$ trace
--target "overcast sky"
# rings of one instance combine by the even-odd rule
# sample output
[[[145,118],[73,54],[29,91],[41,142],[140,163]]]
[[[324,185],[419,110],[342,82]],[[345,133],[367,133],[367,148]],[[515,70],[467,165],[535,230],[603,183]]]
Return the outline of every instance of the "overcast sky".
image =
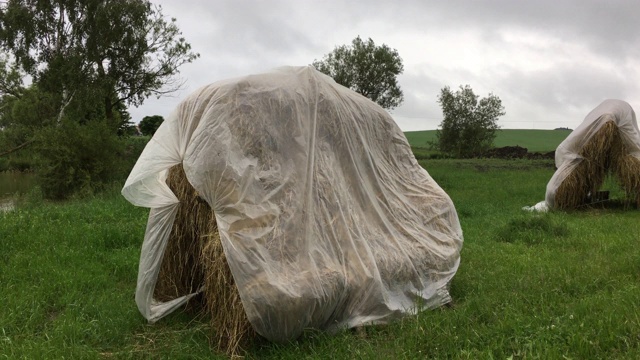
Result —
[[[133,121],[138,122],[146,115],[168,115],[184,97],[201,86],[223,79],[264,72],[283,65],[303,66],[320,59],[339,45],[350,44],[355,37],[370,38],[378,45],[385,44],[399,52],[404,64],[404,72],[398,79],[405,97],[404,104],[390,112],[403,131],[437,129],[443,116],[436,97],[445,85],[455,89],[468,83],[480,98],[492,93],[502,99],[507,114],[498,120],[502,129],[552,129],[558,127],[575,128],[593,108],[606,98],[625,99],[637,112],[640,107],[640,0],[538,0],[534,1],[504,0],[426,0],[404,1],[359,0],[353,1],[320,0],[258,1],[228,0],[150,0],[162,6],[164,16],[176,18],[183,35],[201,57],[181,68],[180,78],[184,81],[183,89],[170,97],[150,98],[140,108],[129,108]]]

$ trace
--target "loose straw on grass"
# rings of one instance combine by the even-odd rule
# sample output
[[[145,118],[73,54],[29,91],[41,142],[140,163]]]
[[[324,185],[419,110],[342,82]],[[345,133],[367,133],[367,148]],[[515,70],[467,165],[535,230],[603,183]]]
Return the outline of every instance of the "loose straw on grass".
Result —
[[[202,286],[204,277],[200,259],[204,241],[201,236],[217,231],[215,220],[213,213],[207,204],[199,198],[196,192],[186,179],[182,165],[177,165],[170,169],[167,180],[167,184],[180,201],[174,224],[165,251],[154,293],[154,298],[161,301],[166,301],[195,292]]]

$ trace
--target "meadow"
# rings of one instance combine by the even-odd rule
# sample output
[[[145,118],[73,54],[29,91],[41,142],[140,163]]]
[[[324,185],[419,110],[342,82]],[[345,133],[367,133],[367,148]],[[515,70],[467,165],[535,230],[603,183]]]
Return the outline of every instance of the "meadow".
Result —
[[[531,213],[520,209],[543,199],[546,184],[554,171],[552,160],[446,160],[419,161],[455,202],[465,236],[460,268],[452,283],[453,306],[424,312],[389,325],[368,327],[364,333],[346,330],[332,336],[312,330],[296,341],[284,345],[258,341],[246,352],[249,359],[640,359],[640,312],[637,305],[640,294],[640,210],[620,206],[600,207],[569,212]],[[211,351],[208,343],[209,323],[194,313],[179,311],[150,326],[137,311],[134,299],[138,258],[149,210],[132,206],[118,194],[117,186],[100,196],[61,203],[44,202],[36,189],[19,199],[17,210],[0,215],[0,291],[3,300],[0,309],[0,358],[197,359],[225,358]],[[610,181],[606,186],[616,188]]]

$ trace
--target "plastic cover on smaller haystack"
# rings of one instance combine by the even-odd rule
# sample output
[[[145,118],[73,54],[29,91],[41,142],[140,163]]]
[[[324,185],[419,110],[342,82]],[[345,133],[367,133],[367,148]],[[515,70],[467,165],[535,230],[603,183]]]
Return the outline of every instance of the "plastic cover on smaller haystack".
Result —
[[[214,211],[223,248],[249,321],[259,334],[274,341],[295,339],[306,328],[330,330],[389,321],[422,308],[434,308],[451,301],[447,287],[458,269],[463,238],[457,214],[451,199],[417,162],[404,135],[386,111],[368,99],[338,84],[312,67],[284,67],[271,72],[218,82],[200,89],[185,99],[160,127],[144,150],[121,192],[132,204],[151,208],[140,260],[136,300],[139,310],[152,323],[186,302],[193,294],[165,303],[157,303],[153,294],[164,251],[175,217],[178,200],[166,184],[167,169],[182,162],[188,180]]]
[[[630,155],[640,160],[640,132],[633,109],[626,101],[610,99],[604,101],[588,114],[583,121],[557,148],[555,155],[555,164],[557,169],[547,185],[545,201],[530,208],[524,209],[543,211],[554,207],[556,192],[562,183],[584,159],[580,154],[581,150],[596,133],[606,124],[610,121],[614,122],[620,133],[621,139]]]

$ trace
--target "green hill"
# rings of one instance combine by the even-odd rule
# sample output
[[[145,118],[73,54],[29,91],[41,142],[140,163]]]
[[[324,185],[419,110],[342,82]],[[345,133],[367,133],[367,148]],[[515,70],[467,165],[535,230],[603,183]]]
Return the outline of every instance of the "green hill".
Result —
[[[518,146],[526,148],[531,152],[545,152],[554,151],[559,144],[572,132],[568,130],[533,130],[511,129],[498,130],[494,144],[496,147],[513,146]],[[428,147],[428,142],[435,139],[436,130],[430,130],[426,131],[418,131],[404,132],[411,146],[415,147],[424,148]]]

